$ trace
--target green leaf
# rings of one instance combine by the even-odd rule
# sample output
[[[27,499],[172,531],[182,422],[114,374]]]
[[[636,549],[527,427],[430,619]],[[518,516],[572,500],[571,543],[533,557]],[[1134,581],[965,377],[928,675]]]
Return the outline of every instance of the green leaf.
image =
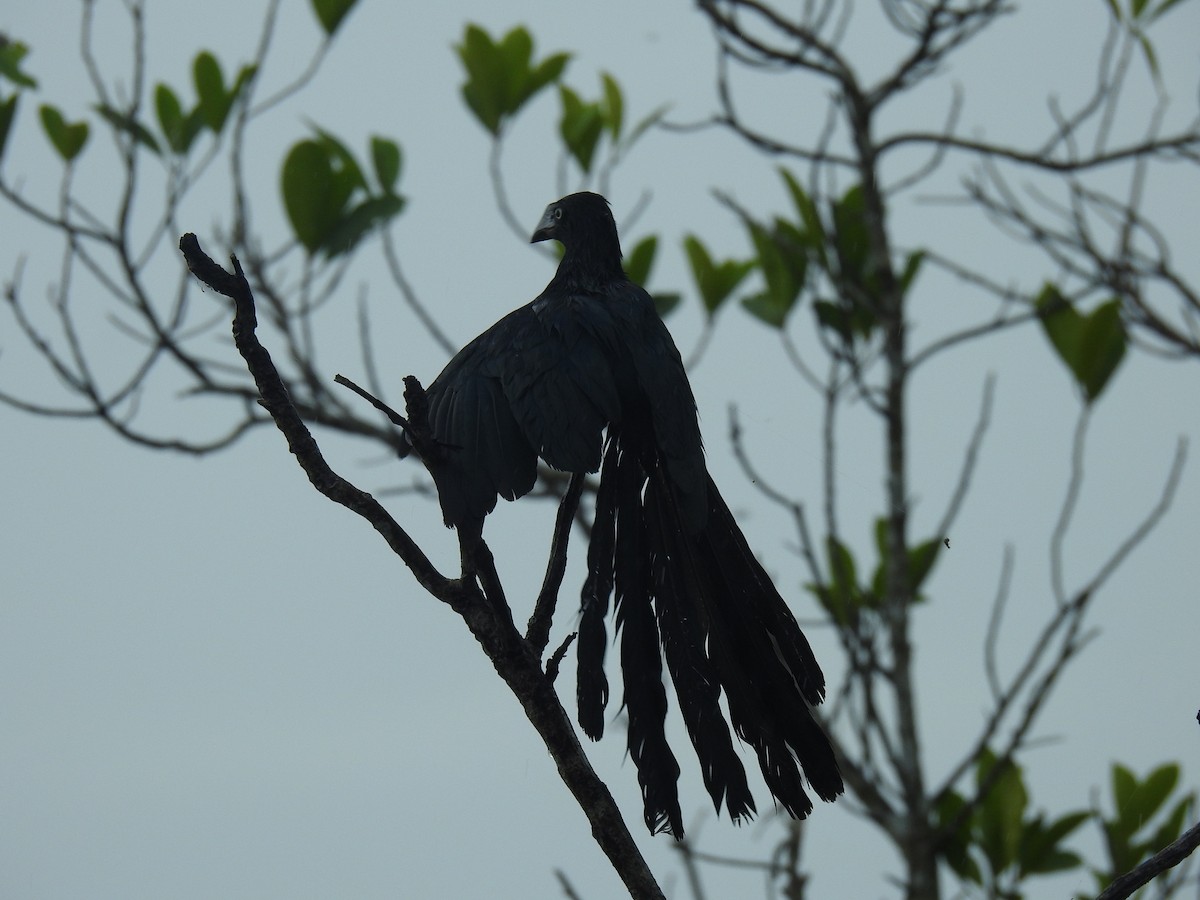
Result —
[[[779,305],[769,293],[764,292],[745,297],[740,301],[744,309],[754,317],[773,328],[781,329],[785,323],[788,309]]]
[[[1025,870],[1030,874],[1051,874],[1075,869],[1081,866],[1083,862],[1082,858],[1073,851],[1056,848],[1048,851],[1040,858],[1036,867]]]
[[[812,593],[820,605],[830,616],[833,621],[840,626],[844,626],[848,615],[848,611],[838,606],[830,590],[824,585],[812,582],[804,583],[805,589]]]
[[[405,201],[396,195],[388,195],[368,198],[338,220],[323,238],[320,249],[330,257],[350,251],[368,233],[375,227],[392,219],[402,211]]]
[[[1046,831],[1047,837],[1054,843],[1060,842],[1076,830],[1084,823],[1093,818],[1093,813],[1089,811],[1079,811],[1065,814],[1049,826]]]
[[[1191,816],[1195,798],[1194,792],[1182,797],[1148,837],[1138,841],[1135,836],[1151,828],[1153,819],[1164,809],[1170,795],[1178,785],[1180,771],[1177,764],[1167,763],[1153,770],[1141,781],[1125,766],[1115,762],[1112,767],[1112,786],[1114,815],[1101,821],[1110,867],[1108,871],[1093,871],[1102,889],[1119,874],[1129,870],[1176,839]]]
[[[1162,825],[1153,833],[1146,843],[1147,851],[1151,853],[1155,853],[1177,840],[1182,832],[1185,822],[1188,818],[1195,795],[1190,794],[1178,802]]]
[[[1080,317],[1068,300],[1060,293],[1055,285],[1047,283],[1034,302],[1044,331],[1061,358],[1070,368],[1074,368],[1074,360],[1078,354],[1079,335],[1081,330]]]
[[[341,207],[336,198],[337,188],[331,162],[326,147],[314,140],[304,140],[294,145],[284,161],[281,178],[281,187],[286,212],[296,237],[310,254],[315,253],[322,245],[325,238],[340,217]]]
[[[1128,339],[1120,316],[1121,302],[1116,298],[1099,305],[1089,316],[1081,315],[1053,284],[1046,284],[1036,301],[1036,307],[1044,330],[1060,357],[1066,364],[1084,393],[1086,402],[1091,403],[1098,398],[1124,356]]]
[[[772,327],[781,328],[796,303],[805,280],[808,259],[799,237],[800,233],[789,223],[776,219],[774,230],[770,231],[755,222],[746,222],[757,254],[757,264],[763,274],[766,290],[743,299],[742,304],[750,313]]]
[[[504,99],[502,93],[502,71],[498,54],[489,36],[484,30],[473,24],[468,24],[462,42],[455,47],[467,73],[467,79],[461,89],[464,100],[483,126],[494,135],[499,132],[501,118],[504,113]]]
[[[215,133],[219,133],[223,127],[232,103],[232,95],[226,92],[223,75],[218,61],[211,53],[204,51],[197,55],[193,64],[193,78],[200,108],[206,125]]]
[[[924,250],[916,250],[907,257],[904,268],[901,274],[899,285],[901,294],[906,294],[917,276],[924,261],[926,254]]]
[[[835,590],[844,593],[849,599],[857,590],[857,578],[855,562],[851,551],[843,544],[834,537],[830,536],[826,540],[826,547],[830,571],[831,583]]]
[[[689,233],[684,240],[684,246],[691,268],[693,277],[707,313],[711,317],[745,277],[754,267],[754,261],[725,260],[719,263],[714,262],[699,239]]]
[[[37,88],[37,81],[20,70],[20,64],[30,50],[27,45],[18,41],[13,41],[0,46],[0,78],[5,78],[21,88]]]
[[[850,343],[853,338],[853,331],[850,317],[840,305],[826,300],[815,300],[813,306],[815,316],[819,327],[833,331],[845,343]]]
[[[653,264],[657,249],[658,239],[656,235],[649,235],[637,243],[626,257],[624,263],[625,272],[631,281],[644,287],[648,280]]]
[[[548,57],[540,63],[528,74],[520,94],[520,104],[522,105],[548,85],[559,79],[571,57],[569,53],[557,53]]]
[[[661,121],[669,110],[670,106],[665,104],[657,108],[635,123],[624,143],[625,148],[632,146],[647,131]]]
[[[1080,856],[1059,846],[1067,836],[1092,817],[1090,812],[1075,812],[1062,817],[1049,826],[1045,826],[1041,816],[1024,824],[1019,853],[1019,871],[1022,876],[1033,874],[1044,874],[1076,868],[1081,864]]]
[[[314,126],[318,142],[327,154],[333,179],[333,191],[331,198],[336,216],[340,216],[356,189],[368,194],[369,187],[361,168],[353,155],[344,144],[331,133]]]
[[[67,123],[58,109],[46,103],[38,108],[43,128],[53,146],[63,160],[69,163],[80,153],[86,143],[89,133],[89,127],[86,121]]]
[[[714,272],[715,267],[707,251],[700,240],[694,236],[689,234],[684,238],[684,248],[689,261],[693,278],[699,290],[706,309],[710,314],[717,304],[713,283],[715,279]]]
[[[15,115],[18,98],[18,94],[15,94],[0,102],[0,159],[2,159],[8,136],[11,124]]]
[[[972,838],[971,829],[972,819],[968,816],[960,824],[956,831],[948,835],[939,848],[940,855],[961,879],[982,885],[983,881],[981,869],[969,853]],[[949,790],[939,798],[936,809],[937,819],[940,826],[944,827],[957,820],[966,804],[965,798],[955,792]]]
[[[1100,305],[1085,319],[1086,325],[1081,344],[1081,355],[1082,383],[1089,399],[1094,401],[1101,393],[1124,356],[1127,343],[1126,333],[1120,314],[1122,305],[1120,299],[1115,298]]]
[[[1001,872],[1017,862],[1023,829],[1022,822],[1028,799],[1020,769],[1015,763],[1008,761],[979,806],[978,811],[979,844],[994,874]],[[981,755],[976,782],[981,784],[991,776],[991,771],[997,762],[991,752]]]
[[[248,64],[243,66],[239,70],[238,75],[228,95],[231,104],[235,100],[242,94],[246,87],[258,73],[258,66],[255,64]]]
[[[1129,811],[1144,819],[1149,819],[1158,814],[1161,808],[1177,785],[1179,780],[1180,770],[1176,764],[1164,764],[1151,772],[1141,784],[1134,796],[1134,807]]]
[[[497,46],[501,62],[502,82],[504,101],[504,111],[511,113],[521,105],[521,93],[526,77],[530,71],[534,45],[531,35],[524,27],[515,27],[505,35]]]
[[[388,193],[392,193],[399,176],[401,165],[401,152],[399,147],[394,141],[378,136],[372,136],[371,141],[372,160],[376,177],[383,190]]]
[[[681,295],[676,293],[656,293],[651,295],[653,301],[657,312],[660,318],[664,318],[680,304],[682,299]]]
[[[824,229],[815,205],[807,193],[789,170],[781,167],[779,171],[784,180],[801,221],[809,235],[820,244],[824,244]]]
[[[160,129],[164,136],[170,149],[178,155],[188,150],[185,131],[186,122],[179,99],[167,84],[159,83],[155,89],[155,108]]]
[[[835,245],[842,279],[854,285],[866,286],[870,280],[868,271],[869,245],[865,206],[865,195],[861,185],[854,185],[840,199],[832,204],[832,217],[835,229]]]
[[[569,151],[585,173],[590,172],[593,156],[605,124],[602,110],[598,103],[584,102],[573,90],[561,84],[559,89],[562,108],[562,116],[560,122],[560,134]]]
[[[614,142],[618,142],[623,122],[623,97],[619,85],[611,75],[602,71],[601,76],[604,97],[602,106],[605,124]]]
[[[520,27],[514,28],[497,43],[479,26],[468,23],[461,43],[455,46],[468,78],[461,87],[463,99],[479,121],[491,134],[498,135],[506,118],[516,113],[524,103],[549,84],[558,79],[570,58],[569,54],[561,53],[553,55],[534,66],[531,62],[533,55],[533,41],[527,30]]]
[[[183,142],[186,150],[190,148],[196,137],[205,129],[205,122],[203,112],[197,104],[188,114],[183,125]]]
[[[161,152],[158,142],[151,132],[138,121],[131,118],[126,114],[102,104],[98,104],[94,108],[98,114],[116,129],[129,135],[139,144],[157,155]]]
[[[1118,818],[1125,819],[1124,811],[1130,808],[1133,803],[1138,787],[1137,779],[1128,768],[1119,763],[1114,763],[1112,770],[1112,789]]]
[[[941,550],[944,546],[942,538],[935,538],[910,547],[908,551],[908,571],[909,589],[914,603],[925,599],[917,593],[931,572]],[[878,517],[874,524],[874,536],[879,562],[873,574],[871,588],[872,592],[880,597],[884,594],[889,550],[887,541],[888,521],[887,517]]]
[[[341,140],[331,132],[314,125],[313,130],[318,135],[317,139],[340,169],[344,170],[349,184],[355,188],[368,189],[368,184],[360,166],[354,156]]]
[[[779,171],[785,182],[803,228],[799,233],[802,237],[807,247],[814,253],[822,269],[828,270],[825,232],[816,207],[810,197],[793,175],[786,169],[780,167]]]
[[[829,568],[829,585],[815,591],[834,621],[843,626],[848,625],[858,613],[858,609],[861,605],[861,593],[858,585],[855,559],[847,547],[830,535],[826,539],[826,550]]]
[[[193,77],[198,99],[198,105],[205,125],[215,133],[221,131],[236,100],[259,71],[256,65],[244,65],[230,88],[226,89],[223,75],[218,60],[210,53],[206,51],[197,55],[193,64]]]
[[[356,0],[312,0],[313,9],[324,31],[331,36],[336,30],[344,18],[355,4]]]

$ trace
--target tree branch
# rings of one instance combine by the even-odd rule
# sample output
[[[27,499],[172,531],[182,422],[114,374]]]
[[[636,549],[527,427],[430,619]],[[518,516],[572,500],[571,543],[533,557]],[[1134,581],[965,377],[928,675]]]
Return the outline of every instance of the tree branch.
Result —
[[[1196,824],[1181,835],[1177,840],[1137,866],[1129,872],[1116,878],[1095,900],[1124,900],[1155,878],[1182,862],[1200,846],[1200,824]]]

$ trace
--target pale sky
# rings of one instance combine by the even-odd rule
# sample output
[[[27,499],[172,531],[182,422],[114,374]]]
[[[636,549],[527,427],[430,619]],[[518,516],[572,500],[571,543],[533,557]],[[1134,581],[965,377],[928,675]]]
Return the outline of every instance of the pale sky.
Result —
[[[622,896],[622,889],[519,707],[453,612],[426,596],[368,526],[315,494],[274,430],[260,429],[224,453],[200,459],[136,449],[95,424],[34,418],[0,406],[6,474],[0,482],[0,898],[562,897],[553,873],[563,869],[585,900]],[[695,121],[714,109],[710,31],[691,5],[488,3],[424,4],[417,22],[390,4],[366,1],[347,20],[313,86],[261,123],[248,144],[256,229],[272,248],[289,237],[277,190],[281,154],[316,122],[362,153],[371,133],[394,136],[405,151],[400,187],[411,203],[394,228],[409,279],[452,337],[463,342],[538,292],[552,273],[546,261],[507,230],[491,200],[485,134],[461,104],[455,43],[470,20],[496,34],[527,22],[542,52],[575,51],[566,82],[591,98],[605,69],[619,78],[633,119],[669,102],[673,121]],[[1051,609],[1046,544],[1061,503],[1078,400],[1065,370],[1033,327],[947,355],[912,383],[914,538],[933,530],[952,489],[988,372],[997,376],[994,416],[972,493],[914,619],[922,737],[933,782],[967,750],[988,708],[980,648],[1006,544],[1018,561],[1000,651],[1005,672]],[[1200,509],[1200,458],[1190,460],[1167,520],[1104,589],[1091,622],[1101,630],[1052,698],[1025,763],[1034,806],[1055,815],[1108,800],[1108,767],[1118,759],[1142,774],[1164,761],[1182,761],[1186,786],[1195,786],[1199,695],[1196,517]],[[693,377],[713,475],[802,623],[818,618],[787,516],[764,503],[732,461],[726,408],[737,401],[751,454],[776,485],[820,508],[819,402],[794,376],[773,334],[730,305]],[[1167,363],[1133,352],[1093,415],[1083,496],[1066,551],[1067,586],[1079,586],[1156,500],[1180,434],[1200,453],[1199,363]],[[1045,96],[1077,104],[1089,91],[1106,13],[1100,0],[1036,4],[1004,20],[903,109],[925,128],[940,126],[954,81],[966,88],[962,132],[1033,144],[1049,127]],[[688,294],[669,324],[686,357],[702,326],[678,239],[694,231],[723,256],[746,253],[744,232],[710,194],[718,187],[764,215],[787,209],[771,160],[748,153],[727,135],[649,134],[609,189],[619,222],[648,188],[654,199],[624,243],[653,230],[664,237],[653,286]],[[23,99],[3,163],[5,183],[50,206],[62,168],[37,127],[35,103],[52,102],[77,119],[91,107],[78,53],[78,4],[8,4],[0,31],[33,47],[25,66],[41,89]],[[445,359],[402,306],[371,243],[322,320],[324,371],[360,374],[352,314],[361,292],[369,297],[382,373],[398,401],[403,374],[431,380]],[[190,62],[200,47],[215,50],[228,75],[254,51],[262,4],[153,2],[148,14],[150,75],[191,98]],[[816,809],[804,842],[813,898],[892,898],[901,866],[882,842],[841,804]],[[1054,273],[962,209],[910,202],[893,211],[900,239],[985,264],[1000,281],[1028,289]],[[859,408],[844,418],[837,464],[843,538],[873,567],[871,522],[882,510],[879,429]],[[553,130],[558,105],[549,91],[517,126],[503,160],[509,198],[531,231],[544,204],[560,195]],[[540,580],[554,509],[528,500],[501,508],[487,532],[520,622]],[[590,753],[669,897],[690,897],[669,839],[644,832],[636,779],[618,723]],[[742,829],[714,816],[677,722],[684,818],[704,851],[764,859],[781,831],[769,818]],[[23,259],[22,296],[48,329],[47,287],[58,279],[59,242],[0,202],[0,277],[7,283]],[[1179,165],[1149,183],[1147,211],[1176,241],[1177,262],[1200,284],[1194,237],[1200,177]],[[1180,120],[1195,113],[1200,5],[1185,3],[1153,34]],[[990,302],[943,278],[917,284],[915,344],[991,315]],[[420,471],[363,445],[323,436],[330,463],[368,491],[409,483]],[[285,4],[262,94],[296,76],[319,36],[306,4]],[[0,389],[48,401],[64,398],[18,337],[6,310],[0,317]],[[220,409],[180,398],[166,388],[143,400],[146,422],[199,437],[220,429]],[[457,557],[432,501],[390,496],[388,507],[441,564]],[[130,348],[92,307],[102,295],[82,281],[76,295],[99,364],[118,377]],[[821,127],[822,94],[781,82],[766,109],[801,135]],[[213,227],[228,221],[223,163],[180,216],[214,250]],[[97,3],[98,40],[106,70],[127,87],[128,41],[121,4]],[[80,193],[101,210],[112,189],[106,136],[93,118],[93,139],[76,176]],[[867,73],[888,63],[875,4],[862,3],[847,48]],[[552,642],[572,630],[583,544],[576,534]],[[759,875],[709,869],[709,897],[764,896]],[[805,625],[834,690],[841,680],[838,646],[829,628]],[[1093,887],[1081,878],[1030,882],[1032,900]],[[170,291],[181,263],[168,245],[152,263]],[[801,347],[813,348],[811,310],[799,310],[789,328]],[[573,713],[573,656],[558,684]],[[1077,845],[1099,861],[1096,834],[1084,831]],[[1133,85],[1129,108],[1144,116],[1146,92]],[[197,292],[192,302],[219,312],[218,298]],[[148,199],[158,183],[151,164],[142,171]],[[956,160],[938,189],[955,187]]]

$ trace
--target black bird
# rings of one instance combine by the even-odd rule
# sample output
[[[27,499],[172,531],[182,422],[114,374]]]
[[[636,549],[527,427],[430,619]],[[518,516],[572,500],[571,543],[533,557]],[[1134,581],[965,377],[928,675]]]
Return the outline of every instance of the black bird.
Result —
[[[605,619],[613,589],[628,725],[628,749],[638,771],[648,829],[683,836],[677,789],[679,767],[664,734],[667,699],[661,671],[664,658],[707,788],[718,811],[723,803],[734,821],[752,816],[755,806],[718,699],[724,692],[733,731],[755,751],[769,791],[788,813],[800,819],[812,810],[800,773],[821,798],[832,802],[844,788],[830,743],[810,711],[824,697],[824,678],[804,634],[753,553],[707,472],[693,394],[679,353],[647,293],[624,275],[615,220],[604,197],[585,191],[548,205],[531,241],[559,240],[565,251],[554,278],[536,299],[503,318],[457,353],[427,391],[429,430],[446,451],[430,465],[447,525],[477,535],[500,495],[511,501],[527,493],[535,483],[537,458],[566,473],[600,472],[577,646],[579,724],[594,741],[602,737],[608,689],[603,663],[607,640]]]

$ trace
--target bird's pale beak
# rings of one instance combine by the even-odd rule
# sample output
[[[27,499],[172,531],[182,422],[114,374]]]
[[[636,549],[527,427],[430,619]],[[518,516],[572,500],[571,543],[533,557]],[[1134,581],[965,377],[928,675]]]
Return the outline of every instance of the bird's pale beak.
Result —
[[[547,207],[530,240],[530,243],[535,243],[547,240],[554,237],[554,230],[556,223],[551,206]]]

